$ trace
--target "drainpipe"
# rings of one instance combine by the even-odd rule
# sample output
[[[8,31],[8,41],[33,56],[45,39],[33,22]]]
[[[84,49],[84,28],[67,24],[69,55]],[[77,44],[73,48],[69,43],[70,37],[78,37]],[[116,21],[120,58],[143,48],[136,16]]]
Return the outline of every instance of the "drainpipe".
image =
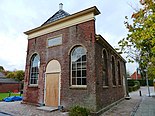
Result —
[[[126,91],[126,95],[125,99],[127,100],[131,99],[130,94],[129,96],[128,85],[127,78],[126,67],[126,63],[124,63],[125,76],[125,85]]]

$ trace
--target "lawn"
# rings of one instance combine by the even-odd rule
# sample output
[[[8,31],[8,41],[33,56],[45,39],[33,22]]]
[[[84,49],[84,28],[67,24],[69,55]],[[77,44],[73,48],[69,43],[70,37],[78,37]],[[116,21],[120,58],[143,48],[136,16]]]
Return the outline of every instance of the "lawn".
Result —
[[[9,97],[9,93],[0,93],[0,101],[2,101],[2,99],[6,98],[4,97]],[[11,96],[20,96],[20,93],[11,93]]]

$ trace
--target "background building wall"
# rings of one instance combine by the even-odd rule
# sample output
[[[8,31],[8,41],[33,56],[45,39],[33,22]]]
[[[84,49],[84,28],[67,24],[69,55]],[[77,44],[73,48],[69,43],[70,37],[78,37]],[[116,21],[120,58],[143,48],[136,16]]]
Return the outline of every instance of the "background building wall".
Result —
[[[17,92],[19,92],[21,88],[21,84],[19,83],[0,83],[0,93],[11,92],[13,92],[17,90]]]

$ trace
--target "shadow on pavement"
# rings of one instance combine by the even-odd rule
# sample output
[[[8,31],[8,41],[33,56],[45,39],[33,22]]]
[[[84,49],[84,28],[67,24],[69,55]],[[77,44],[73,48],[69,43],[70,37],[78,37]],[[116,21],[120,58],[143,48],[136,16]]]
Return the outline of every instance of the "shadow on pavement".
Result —
[[[0,112],[0,116],[13,116],[13,115],[3,112]]]

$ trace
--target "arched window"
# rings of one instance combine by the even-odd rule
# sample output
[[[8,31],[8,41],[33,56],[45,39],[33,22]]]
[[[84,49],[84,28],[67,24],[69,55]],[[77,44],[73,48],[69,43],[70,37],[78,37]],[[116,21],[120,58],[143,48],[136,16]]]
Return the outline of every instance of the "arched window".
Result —
[[[112,80],[114,87],[116,85],[115,72],[115,63],[114,56],[112,56],[112,60],[111,64],[112,68]]]
[[[75,86],[79,85],[77,86],[81,85],[85,85],[87,84],[86,77],[86,50],[81,46],[77,46],[79,47],[75,47],[71,52],[71,85]]]
[[[120,64],[119,60],[117,64],[118,74],[118,84],[121,85],[121,75],[120,68]]]
[[[40,64],[40,58],[38,54],[34,54],[31,59],[31,63],[30,72],[30,82],[28,83],[33,84],[38,84],[39,68]]]
[[[103,80],[103,86],[108,86],[108,71],[107,58],[107,53],[105,49],[104,48],[102,56],[103,68],[102,66],[103,70],[102,68],[103,74],[102,78]]]

